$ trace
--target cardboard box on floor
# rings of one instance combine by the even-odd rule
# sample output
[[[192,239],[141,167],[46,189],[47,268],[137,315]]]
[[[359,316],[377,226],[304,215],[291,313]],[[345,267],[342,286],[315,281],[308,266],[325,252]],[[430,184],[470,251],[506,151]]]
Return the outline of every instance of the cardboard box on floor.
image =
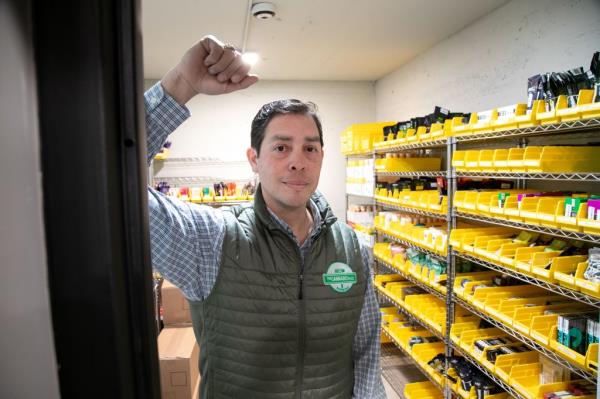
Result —
[[[196,342],[192,327],[167,327],[162,330],[158,338],[158,345],[160,372],[162,399],[197,399],[197,387],[200,377],[198,368],[199,348]]]
[[[187,300],[179,289],[171,283],[166,280],[164,280],[162,284],[161,293],[163,312],[163,321],[166,326],[172,325],[189,324],[191,323],[191,318],[189,304]]]

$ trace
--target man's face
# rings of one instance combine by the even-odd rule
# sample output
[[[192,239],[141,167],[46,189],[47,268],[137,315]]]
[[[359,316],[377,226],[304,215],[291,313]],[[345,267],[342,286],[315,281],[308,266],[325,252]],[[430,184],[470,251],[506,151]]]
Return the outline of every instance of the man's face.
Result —
[[[311,116],[295,114],[276,115],[267,126],[260,150],[260,157],[252,147],[247,152],[248,158],[254,172],[259,174],[264,200],[273,212],[288,212],[305,208],[309,198],[316,189],[319,179],[323,156],[323,152],[316,123]]]

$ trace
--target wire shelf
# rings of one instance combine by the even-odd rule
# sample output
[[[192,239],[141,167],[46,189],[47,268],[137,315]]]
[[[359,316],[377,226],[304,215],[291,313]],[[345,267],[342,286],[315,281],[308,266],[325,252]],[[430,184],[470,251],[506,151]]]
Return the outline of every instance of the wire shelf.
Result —
[[[447,341],[444,335],[442,334],[423,320],[404,307],[404,305],[398,302],[377,286],[377,292],[387,300],[393,304],[397,308],[406,316],[413,322],[420,325],[438,338],[444,343],[447,344]]]
[[[454,251],[452,255],[457,256],[490,269],[494,270],[518,279],[524,282],[538,286],[557,294],[565,296],[591,306],[598,308],[600,308],[600,299],[592,297],[580,292],[571,290],[567,288],[554,284],[546,282],[505,267],[481,259],[474,256]]]
[[[359,152],[343,154],[346,158],[370,158],[373,156],[374,152],[372,151],[368,151],[364,152]]]
[[[421,172],[376,172],[376,176],[387,177],[441,177],[446,176],[447,171],[423,171]]]
[[[596,376],[592,373],[577,366],[572,364],[565,359],[559,356],[554,352],[542,346],[530,338],[507,326],[503,323],[496,320],[485,314],[454,294],[454,301],[459,304],[472,313],[487,321],[494,326],[502,330],[516,339],[524,343],[532,349],[541,353],[556,363],[557,363],[591,383],[596,384]]]
[[[386,329],[382,328],[381,330],[383,334],[387,336],[402,353],[406,355],[417,368],[420,372],[424,374],[440,391],[444,392],[444,387],[440,384],[420,365],[416,359],[412,357],[411,353],[405,350],[396,339],[396,338],[389,333]]]
[[[454,137],[457,142],[481,141],[499,139],[504,139],[527,136],[533,136],[557,134],[562,134],[568,132],[582,132],[600,128],[600,120],[596,119],[586,119],[577,121],[563,122],[558,124],[544,125],[540,125],[526,128],[470,134]]]
[[[407,207],[399,205],[392,204],[378,200],[376,200],[376,205],[382,207],[386,210],[394,210],[425,216],[432,217],[448,221],[448,218],[446,214],[438,213],[422,210],[417,208]]]
[[[528,398],[507,384],[493,373],[484,367],[468,353],[456,344],[452,343],[452,347],[455,351],[459,353],[470,363],[492,380],[499,386],[515,398],[524,399],[528,399]]]
[[[375,153],[380,154],[384,153],[397,152],[405,150],[420,149],[424,149],[446,147],[448,142],[447,137],[442,139],[433,140],[421,142],[408,144],[404,144],[388,147],[375,149]]]
[[[429,294],[433,295],[439,299],[445,301],[447,296],[443,293],[428,285],[421,281],[420,281],[410,274],[399,270],[395,267],[387,262],[379,258],[375,257],[374,259],[378,264],[383,266],[395,273],[400,275],[421,288],[425,290]]]
[[[528,173],[506,172],[456,172],[456,177],[483,178],[494,178],[517,179],[544,180],[578,181],[595,182],[600,182],[600,173],[590,173],[586,172],[572,173]]]
[[[375,198],[373,196],[357,194],[350,193],[346,193],[346,196],[349,198],[353,198],[361,200],[370,202],[371,203],[375,202]]]
[[[416,249],[429,255],[441,261],[446,262],[448,261],[447,257],[438,253],[431,251],[431,250],[413,243],[408,241],[406,241],[391,235],[379,229],[376,229],[376,232],[386,238],[402,245]]]
[[[485,216],[459,212],[455,212],[455,216],[458,217],[471,220],[498,225],[523,229],[551,235],[571,239],[586,241],[598,244],[600,244],[600,236],[586,233],[581,233],[547,227],[502,219],[493,218]]]

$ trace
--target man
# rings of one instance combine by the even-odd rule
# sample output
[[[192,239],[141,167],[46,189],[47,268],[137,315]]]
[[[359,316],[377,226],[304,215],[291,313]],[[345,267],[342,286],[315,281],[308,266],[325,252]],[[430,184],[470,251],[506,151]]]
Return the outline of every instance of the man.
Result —
[[[336,219],[323,197],[316,192],[323,159],[322,129],[313,105],[294,100],[281,100],[264,105],[253,120],[251,130],[251,147],[247,152],[248,160],[260,179],[253,205],[223,210],[181,202],[149,189],[150,228],[153,264],[165,277],[179,287],[189,300],[196,337],[200,346],[201,397],[257,399],[302,398],[385,398],[379,370],[379,313],[366,259],[352,230]],[[190,115],[184,103],[197,94],[222,94],[249,87],[257,81],[236,51],[213,37],[205,37],[188,51],[177,66],[146,94],[149,161],[171,133]]]

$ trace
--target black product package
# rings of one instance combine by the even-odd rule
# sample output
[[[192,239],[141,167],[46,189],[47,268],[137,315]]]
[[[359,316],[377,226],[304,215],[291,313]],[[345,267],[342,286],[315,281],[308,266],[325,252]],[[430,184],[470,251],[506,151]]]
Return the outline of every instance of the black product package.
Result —
[[[593,86],[594,90],[594,95],[593,102],[600,102],[600,52],[595,52],[592,58],[590,68],[590,72],[594,78]]]
[[[500,388],[496,384],[486,377],[482,375],[478,375],[473,378],[473,384],[476,388],[477,399],[483,399],[488,396],[501,392]]]
[[[534,75],[528,79],[528,91],[527,110],[531,112],[535,100],[542,100],[545,98],[544,93],[542,79],[542,75]]]

